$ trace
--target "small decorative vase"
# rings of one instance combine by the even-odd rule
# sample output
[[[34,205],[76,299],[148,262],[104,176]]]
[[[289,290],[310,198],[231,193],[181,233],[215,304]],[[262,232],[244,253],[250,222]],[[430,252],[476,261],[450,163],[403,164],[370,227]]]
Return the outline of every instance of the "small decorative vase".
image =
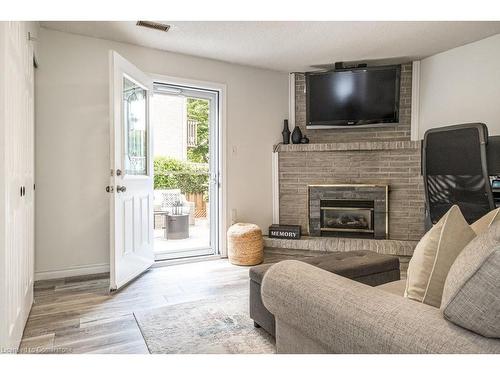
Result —
[[[291,133],[288,126],[288,121],[286,118],[284,121],[284,125],[282,133],[283,139],[283,144],[289,144],[290,140],[290,135]]]
[[[291,139],[293,144],[300,144],[301,142],[302,137],[302,133],[299,127],[296,125],[292,133]]]
[[[304,135],[301,140],[300,143],[304,144],[308,144],[310,142],[308,137],[305,135]]]

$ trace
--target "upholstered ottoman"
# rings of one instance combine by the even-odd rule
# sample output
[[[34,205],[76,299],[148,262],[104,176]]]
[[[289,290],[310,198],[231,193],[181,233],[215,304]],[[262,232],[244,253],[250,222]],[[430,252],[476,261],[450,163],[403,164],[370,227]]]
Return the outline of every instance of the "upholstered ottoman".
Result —
[[[399,259],[395,256],[379,254],[371,251],[359,250],[360,251],[340,252],[333,252],[327,255],[317,256],[299,260],[325,270],[360,282],[371,286],[375,286],[398,280],[400,279]],[[265,272],[274,264],[272,263],[252,267],[249,272],[250,280],[250,316],[254,321],[254,326],[263,328],[274,337],[275,333],[275,321],[274,317],[266,308],[262,303],[261,294],[261,285]]]

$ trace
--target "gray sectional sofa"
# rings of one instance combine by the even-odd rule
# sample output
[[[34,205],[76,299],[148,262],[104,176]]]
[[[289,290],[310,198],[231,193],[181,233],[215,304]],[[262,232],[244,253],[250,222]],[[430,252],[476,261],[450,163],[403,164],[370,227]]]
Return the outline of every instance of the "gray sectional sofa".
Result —
[[[361,283],[373,286],[383,284],[400,279],[400,266],[398,257],[380,254],[371,251],[361,250],[356,251],[342,252],[332,252],[326,255],[316,256],[310,257],[306,259],[301,259],[302,262],[315,266],[317,268],[343,276]],[[261,327],[274,337],[275,335],[275,321],[274,317],[265,307],[262,302],[261,291],[261,286],[264,275],[273,264],[262,264],[250,268],[249,274],[250,278],[250,316],[254,321],[255,327]]]
[[[276,323],[276,341],[278,353],[484,353],[500,353],[500,339],[485,337],[461,327],[445,319],[441,310],[403,297],[405,280],[397,281],[375,287],[368,286],[299,261],[289,260],[274,264],[266,273],[263,279],[261,292],[264,305],[274,315]]]

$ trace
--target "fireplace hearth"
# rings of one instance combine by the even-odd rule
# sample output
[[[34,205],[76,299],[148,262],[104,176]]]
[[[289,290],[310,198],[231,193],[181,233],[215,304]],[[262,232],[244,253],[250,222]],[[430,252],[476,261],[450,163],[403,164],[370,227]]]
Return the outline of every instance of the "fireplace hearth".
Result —
[[[309,235],[314,236],[332,236],[386,239],[388,231],[388,196],[388,185],[310,185],[309,190]]]

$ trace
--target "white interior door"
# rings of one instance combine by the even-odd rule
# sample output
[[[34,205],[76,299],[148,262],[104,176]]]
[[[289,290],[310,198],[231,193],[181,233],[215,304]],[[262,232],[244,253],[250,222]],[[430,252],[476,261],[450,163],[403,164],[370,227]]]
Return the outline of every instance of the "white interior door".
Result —
[[[0,148],[2,155],[0,159],[0,330],[0,349],[7,353],[16,351],[20,343],[33,300],[34,262],[34,64],[34,49],[27,36],[34,31],[33,25],[26,22],[11,21],[0,23]]]
[[[110,256],[110,289],[115,291],[149,268],[154,262],[153,247],[153,169],[150,124],[149,117],[150,96],[152,92],[152,79],[114,51],[110,51],[110,80],[111,134],[110,141],[111,171],[110,184],[107,189],[110,194],[111,215]]]

